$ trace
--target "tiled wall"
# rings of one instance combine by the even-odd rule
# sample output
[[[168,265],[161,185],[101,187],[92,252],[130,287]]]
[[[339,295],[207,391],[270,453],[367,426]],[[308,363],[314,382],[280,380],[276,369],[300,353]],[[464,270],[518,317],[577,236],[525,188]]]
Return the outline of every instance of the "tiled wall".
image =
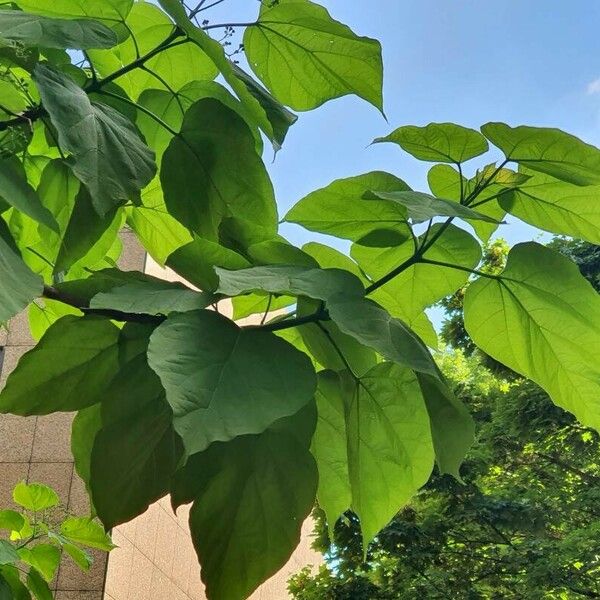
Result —
[[[107,565],[106,554],[98,552],[91,572],[83,573],[67,558],[62,563],[55,584],[56,600],[205,600],[196,556],[190,539],[187,521],[188,509],[184,506],[174,515],[167,499],[163,499],[131,523],[116,528],[113,532],[113,539],[118,548],[111,553]],[[42,417],[17,417],[0,414],[0,509],[11,507],[11,489],[21,480],[45,483],[55,488],[72,514],[88,514],[89,508],[84,486],[74,471],[70,447],[71,414],[58,414]],[[285,568],[256,592],[250,600],[281,600],[287,597],[286,584],[288,576],[308,564],[318,564],[322,558],[310,549],[311,524],[307,521],[302,543]],[[20,315],[11,321],[8,333],[0,331],[1,360],[0,387],[23,354],[33,346],[26,315]],[[120,268],[143,271],[146,260],[133,235],[125,232],[122,236],[124,247]],[[149,271],[154,275],[172,279],[174,274],[159,269],[149,261]]]

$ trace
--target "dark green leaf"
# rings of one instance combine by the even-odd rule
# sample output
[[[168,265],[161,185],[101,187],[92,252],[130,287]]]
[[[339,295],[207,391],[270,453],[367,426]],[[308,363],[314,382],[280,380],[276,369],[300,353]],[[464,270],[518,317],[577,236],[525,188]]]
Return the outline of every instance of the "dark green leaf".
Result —
[[[52,600],[53,594],[48,585],[39,572],[35,568],[31,568],[27,577],[27,586],[37,600]]]
[[[311,110],[329,100],[349,94],[357,94],[383,111],[382,85],[383,71],[380,43],[376,40],[358,36],[348,27],[333,19],[325,8],[311,2],[278,3],[269,9],[262,9],[257,25],[247,28],[244,37],[244,45],[251,68],[278,100],[296,110]]]
[[[212,99],[203,99],[195,103],[186,113],[180,135],[172,140],[163,157],[161,175],[166,204],[170,213],[192,230],[211,241],[218,241],[221,222],[227,217],[235,217],[244,221],[248,228],[266,229],[268,235],[265,239],[274,238],[277,232],[277,214],[272,185],[264,165],[255,151],[255,143],[251,132],[244,120],[234,111],[219,101]]]
[[[535,171],[541,172],[566,182],[582,186],[600,184],[600,149],[585,143],[576,137],[557,129],[522,126],[513,128],[503,123],[492,122],[482,126],[481,130],[490,141],[504,152],[507,160],[514,161]]]
[[[36,298],[41,296],[43,291],[43,281],[41,277],[33,273],[20,257],[5,223],[0,218],[0,323],[5,323],[24,309]]]
[[[179,476],[176,487],[184,487],[184,495],[195,501],[189,518],[192,536],[202,567],[202,578],[206,585],[208,597],[214,600],[244,600],[263,582],[283,566],[299,542],[302,524],[313,508],[317,483],[317,470],[308,449],[314,426],[314,409],[309,412],[303,410],[298,415],[279,423],[260,435],[238,437],[230,442],[212,444],[208,450],[192,457]],[[179,496],[175,491],[174,501]]]
[[[150,280],[146,282],[135,282],[112,288],[110,291],[100,293],[93,297],[90,303],[90,308],[101,309],[111,309],[127,313],[160,314],[166,315],[173,312],[182,313],[205,308],[216,301],[211,293],[196,292],[179,283],[174,283],[158,280]]]
[[[38,87],[44,105],[57,132],[61,147],[72,153],[71,164],[74,172],[90,192],[93,204],[98,214],[103,215],[127,201],[137,198],[141,189],[151,181],[156,171],[153,152],[143,143],[135,126],[116,110],[103,104],[91,102],[85,93],[70,79],[55,69],[39,64],[34,71],[34,81]]]
[[[407,190],[411,189],[403,181],[388,173],[376,171],[349,178],[337,180],[326,187],[311,193],[296,204],[287,214],[285,218],[286,222],[297,223],[310,230],[356,241],[376,231],[389,231],[400,234],[401,240],[409,237],[409,232],[406,226],[406,210],[394,202],[383,200],[376,202],[364,202],[363,195],[370,190],[390,191]]]
[[[316,385],[314,371],[307,357],[284,341],[270,333],[253,329],[241,329],[228,319],[211,311],[199,311],[171,317],[156,329],[151,338],[148,353],[149,364],[159,376],[166,391],[167,400],[173,409],[175,430],[182,436],[186,450],[189,454],[203,450],[214,441],[225,441],[239,435],[261,433],[277,419],[294,414],[311,400]]]
[[[3,600],[31,600],[31,595],[25,586],[21,581],[20,572],[16,567],[9,565],[0,567],[0,577],[4,578],[5,582],[9,584],[9,596],[4,597],[0,591],[0,598]]]
[[[43,0],[17,0],[16,4],[24,10],[34,13],[54,17],[69,19],[74,19],[82,17],[86,17],[104,22],[110,25],[124,21],[133,4],[133,0],[55,0],[51,2],[47,2]]]
[[[94,317],[79,317],[66,316],[52,325],[37,346],[25,354],[7,380],[6,386],[0,395],[0,411],[19,415],[48,414],[59,411],[79,410],[100,401],[107,381],[118,368],[119,329],[108,320]]]
[[[0,538],[0,565],[5,565],[17,563],[19,560],[19,556],[14,546],[8,541]]]
[[[450,123],[431,123],[425,127],[411,126],[402,126],[387,136],[375,139],[374,143],[389,142],[397,144],[404,150],[419,160],[434,162],[453,163],[461,163],[483,154],[488,151],[488,144],[485,138],[477,131]]]
[[[88,19],[74,19],[70,20],[56,19],[30,14],[21,11],[3,10],[0,13],[0,39],[8,40],[21,43],[27,46],[38,46],[63,49],[67,48],[83,50],[93,48],[109,48],[117,44],[117,36],[113,31],[101,23]]]

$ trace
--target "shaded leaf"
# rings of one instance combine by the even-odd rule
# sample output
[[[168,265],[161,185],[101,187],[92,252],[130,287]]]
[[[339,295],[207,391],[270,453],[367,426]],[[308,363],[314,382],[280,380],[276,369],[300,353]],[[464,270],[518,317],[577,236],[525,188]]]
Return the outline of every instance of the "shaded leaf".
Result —
[[[93,48],[110,48],[117,43],[117,37],[113,31],[101,23],[90,19],[74,19],[70,20],[56,19],[30,14],[21,11],[3,10],[0,13],[0,39],[8,40],[21,43],[27,46],[38,46],[63,49],[67,48],[83,50]]]
[[[87,187],[91,195],[93,204],[98,214],[104,215],[116,206],[138,197],[140,190],[150,182],[156,171],[153,152],[143,143],[135,126],[115,109],[103,104],[91,102],[85,93],[70,79],[55,69],[44,65],[38,65],[34,72],[34,80],[39,90],[43,104],[58,134],[59,143],[63,149],[72,153],[70,160],[74,173]]]
[[[307,357],[285,342],[271,333],[254,329],[241,329],[228,319],[209,311],[197,311],[171,317],[156,329],[150,340],[148,351],[148,363],[161,379],[167,399],[173,410],[175,430],[181,435],[188,453],[200,452],[214,441],[226,441],[238,435],[260,433],[278,419],[295,413],[312,399],[316,383],[314,371]]]

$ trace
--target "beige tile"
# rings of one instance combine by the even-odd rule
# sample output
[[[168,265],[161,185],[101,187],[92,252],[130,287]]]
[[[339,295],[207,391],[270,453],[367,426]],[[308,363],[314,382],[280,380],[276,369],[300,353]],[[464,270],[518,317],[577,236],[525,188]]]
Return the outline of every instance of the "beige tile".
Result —
[[[69,413],[56,413],[46,416],[38,417],[34,439],[32,457],[32,462],[73,462],[71,450],[71,426],[73,419],[73,415]]]
[[[177,538],[179,527],[172,517],[166,511],[162,510],[159,516],[156,543],[156,548],[154,558],[154,562],[159,569],[168,576],[171,577],[173,571],[174,553],[175,553],[174,542]]]
[[[0,390],[4,387],[7,378],[17,365],[20,358],[31,348],[18,346],[6,346],[4,352],[2,371],[0,374]]]
[[[31,463],[29,468],[28,483],[41,483],[49,486],[53,488],[59,496],[63,505],[68,506],[73,469],[73,463]]]
[[[57,591],[56,593],[55,600],[103,600],[103,593],[96,591]]]
[[[149,559],[154,560],[159,516],[163,510],[156,504],[151,506],[144,514],[137,518],[135,538],[135,544],[136,548],[146,555]]]
[[[69,513],[79,516],[87,516],[91,513],[89,497],[84,483],[78,475],[75,469],[73,469],[73,474],[69,498]]]
[[[144,250],[137,239],[134,233],[130,230],[124,230],[119,233],[122,243],[123,241],[123,251],[119,260],[118,261],[118,266],[123,270],[132,270],[143,271],[144,269],[146,255]]]
[[[6,327],[2,325],[0,325],[0,346],[4,346],[7,344],[8,336],[8,331]]]
[[[28,317],[28,311],[23,311],[11,319],[8,328],[8,336],[7,345],[16,346],[32,346],[36,343],[31,336],[30,331]]]
[[[192,560],[196,559],[195,553],[188,532],[179,527],[177,533],[174,551],[174,557],[172,573],[172,581],[182,590],[187,591],[190,577],[190,571],[192,564]]]
[[[106,575],[107,553],[99,550],[88,550],[93,558],[93,564],[90,570],[87,572],[82,571],[70,558],[66,557],[62,562],[59,571],[57,589],[65,591],[102,591]]]
[[[124,523],[118,526],[118,529],[121,534],[127,538],[130,542],[135,543],[137,529],[140,518],[138,517],[126,523]]]
[[[106,580],[106,592],[115,600],[127,600],[132,574],[132,568],[134,549],[133,543],[120,533],[118,528],[113,531],[113,541],[118,547],[111,552],[109,556]]]
[[[28,463],[31,459],[37,417],[23,417],[5,414],[7,415],[0,415],[0,462],[5,463],[23,462]]]
[[[201,572],[199,564],[193,565],[190,572],[190,579],[187,592],[188,597],[194,600],[207,600],[204,591],[204,586],[201,579]]]
[[[152,579],[155,568],[151,561],[137,549],[133,549],[132,572],[130,583],[130,588],[128,600],[153,600],[151,595],[152,589]]]
[[[27,479],[29,465],[25,463],[0,463],[0,506],[2,509],[9,508],[14,508],[14,504],[12,500],[12,491],[16,484]]]
[[[156,567],[153,573],[151,588],[152,587],[151,595],[148,600],[158,600],[164,598],[168,598],[170,599],[174,597],[174,589],[175,587],[171,580],[159,569]]]

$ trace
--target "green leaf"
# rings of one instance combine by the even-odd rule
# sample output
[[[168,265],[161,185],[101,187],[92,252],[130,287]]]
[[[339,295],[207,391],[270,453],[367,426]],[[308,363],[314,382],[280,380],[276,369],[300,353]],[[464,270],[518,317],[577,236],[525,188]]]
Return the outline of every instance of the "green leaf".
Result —
[[[541,172],[566,182],[582,186],[600,184],[600,149],[585,143],[579,139],[558,129],[521,126],[513,128],[503,123],[491,122],[480,127],[483,133],[492,143],[503,151],[508,161],[516,162],[532,170]]]
[[[444,298],[456,292],[467,282],[469,275],[468,271],[446,267],[435,264],[418,263],[409,266],[400,274],[371,294],[371,297],[395,317],[401,319],[412,327],[429,344],[435,347],[436,343],[435,333],[424,314],[424,310]],[[442,224],[437,224],[431,227],[429,238],[439,235],[435,243],[423,255],[424,259],[451,264],[468,270],[476,268],[481,259],[481,247],[469,233],[450,224],[441,234]],[[386,249],[367,248],[360,245],[352,245],[351,254],[362,270],[374,280],[379,280],[399,266],[410,260],[414,253],[412,240],[394,248]]]
[[[28,312],[28,319],[30,332],[33,339],[37,342],[41,339],[51,325],[61,318],[68,315],[72,315],[80,317],[83,316],[82,311],[64,303],[48,299],[43,299],[32,303],[29,307]]]
[[[94,504],[100,518],[108,529],[126,522],[145,512],[148,507],[168,492],[171,476],[175,471],[183,454],[182,444],[172,425],[173,417],[171,409],[164,400],[164,392],[158,380],[155,399],[146,403],[137,415],[104,426],[96,436],[92,453],[90,485]],[[149,376],[157,379],[151,370]]]
[[[159,0],[160,6],[172,17],[175,22],[187,35],[197,45],[209,56],[221,73],[225,81],[235,93],[251,116],[252,120],[274,144],[275,148],[278,149],[277,137],[273,130],[273,126],[261,104],[248,89],[246,82],[241,80],[235,70],[234,65],[225,54],[224,48],[218,41],[213,39],[205,32],[194,25],[190,20],[182,4],[177,0]]]
[[[13,491],[13,499],[15,503],[33,512],[37,512],[57,506],[60,501],[58,496],[54,490],[46,485],[34,483],[28,485],[24,482],[20,482],[15,487]]]
[[[68,19],[77,19],[81,17],[86,17],[112,24],[124,21],[133,4],[133,0],[55,0],[50,3],[43,0],[17,0],[16,4],[24,10],[37,14]]]
[[[462,402],[458,399],[444,382],[443,377],[434,378],[423,374],[418,374],[417,376],[427,409],[431,425],[431,433],[438,467],[441,474],[450,474],[460,481],[459,469],[474,440],[475,432],[475,426],[468,410]]]
[[[54,269],[55,274],[68,270],[80,261],[95,264],[100,258],[106,254],[116,238],[123,224],[124,213],[115,207],[103,215],[99,215],[93,203],[93,199],[86,187],[82,185],[76,197],[72,212],[62,238]]]
[[[88,19],[65,20],[49,18],[20,11],[2,10],[0,14],[0,39],[21,43],[27,46],[39,46],[63,49],[67,48],[83,50],[93,48],[110,48],[117,43],[117,37],[113,31],[101,23]]]
[[[465,326],[473,341],[490,356],[537,383],[548,393],[556,404],[571,412],[585,425],[600,430],[600,369],[596,358],[600,350],[600,296],[581,275],[576,265],[560,254],[532,242],[517,245],[510,252],[505,270],[500,278],[482,278],[468,287],[465,298]]]
[[[190,515],[192,538],[202,566],[202,578],[206,586],[207,596],[214,600],[244,600],[264,581],[279,570],[287,561],[300,540],[301,526],[313,508],[317,483],[317,473],[314,461],[308,450],[314,426],[314,409],[308,413],[305,409],[294,417],[284,420],[260,435],[238,437],[230,442],[213,444],[206,451],[191,457],[175,484],[174,502],[180,502],[176,488],[183,487],[186,501],[195,500]]]
[[[23,548],[18,551],[20,559],[24,562],[37,570],[47,582],[52,581],[58,569],[60,562],[61,554],[60,550],[56,546],[49,544],[39,544],[30,548]]]
[[[28,183],[24,173],[16,169],[12,161],[4,159],[0,161],[0,196],[18,210],[54,231],[58,231],[58,226],[52,214],[48,209],[43,206],[39,197],[34,190]]]
[[[298,1],[278,4],[267,10],[262,10],[258,22],[253,26],[247,28],[244,37],[244,46],[251,68],[278,100],[296,110],[311,110],[329,100],[354,93],[383,111],[382,85],[383,71],[380,43],[376,40],[358,36],[348,27],[333,19],[325,8],[311,2]]]
[[[89,496],[91,496],[90,484],[91,474],[91,458],[92,450],[96,436],[102,427],[102,417],[101,404],[99,403],[77,412],[73,420],[71,432],[71,450],[74,460],[75,470],[85,484]],[[92,505],[93,505],[93,499],[89,498]],[[92,507],[94,512],[96,507]]]
[[[499,223],[504,220],[506,212],[499,204],[498,199],[501,193],[507,189],[511,189],[515,183],[511,181],[512,175],[519,175],[507,169],[500,169],[495,177],[503,183],[491,183],[477,193],[475,200],[477,212],[491,218],[494,222],[490,223],[479,220],[465,219],[473,228],[482,242],[487,243],[498,228]],[[477,176],[468,180],[460,175],[455,169],[444,163],[431,168],[428,174],[428,184],[435,197],[461,202],[461,179],[462,181],[462,196],[466,198],[475,193],[477,185],[480,181],[481,176],[487,175],[486,179],[492,175],[487,167]],[[495,172],[497,166],[491,165]]]
[[[315,242],[309,242],[303,246],[303,250],[317,261],[319,266],[324,269],[340,269],[348,271],[360,279],[363,283],[367,283],[368,280],[364,272],[360,269],[359,265],[346,255],[337,250],[326,245]]]
[[[143,513],[149,506],[167,493],[172,475],[175,471],[183,454],[182,443],[172,426],[173,414],[165,399],[165,393],[158,376],[149,368],[146,355],[152,327],[129,324],[124,327],[124,333],[137,342],[132,347],[127,365],[113,381],[107,391],[107,399],[103,402],[101,423],[97,424],[92,415],[89,430],[93,443],[82,437],[80,448],[83,454],[87,450],[90,456],[89,485],[92,500],[100,518],[108,528],[130,520]]]
[[[211,311],[198,311],[171,317],[156,329],[150,340],[148,351],[148,360],[151,367],[160,377],[169,403],[173,410],[175,428],[182,438],[188,454],[201,451],[215,441],[225,441],[239,435],[260,433],[278,419],[294,414],[309,402],[313,396],[316,383],[314,371],[308,357],[271,333],[253,329],[241,329],[228,319]],[[253,407],[248,411],[248,401]]]
[[[166,260],[166,264],[187,281],[202,290],[213,291],[218,287],[218,278],[215,271],[216,266],[232,270],[247,268],[251,266],[250,262],[240,254],[220,244],[201,238],[195,238],[193,241],[174,251]]]
[[[395,202],[406,208],[408,217],[416,224],[424,222],[439,216],[456,217],[463,219],[478,220],[496,224],[500,224],[497,220],[451,200],[437,198],[428,194],[414,191],[400,191],[388,192],[372,191],[365,194],[365,199],[369,202],[374,201],[385,200]]]
[[[249,228],[263,229],[269,234],[263,239],[272,239],[277,233],[277,213],[272,185],[264,165],[256,153],[252,134],[245,122],[237,113],[219,101],[212,99],[204,99],[195,103],[186,113],[180,135],[172,140],[163,157],[161,175],[166,204],[171,214],[193,231],[211,241],[219,241],[219,227],[226,216],[243,220]]]
[[[406,226],[406,210],[394,202],[384,200],[371,202],[364,202],[363,195],[370,190],[390,191],[409,190],[408,185],[393,175],[383,172],[376,171],[354,177],[337,180],[325,187],[310,194],[298,202],[285,216],[285,221],[298,224],[310,230],[356,241],[376,231],[388,231],[398,235],[398,243],[409,237],[409,232]]]
[[[74,543],[101,550],[108,552],[115,548],[110,537],[99,523],[89,518],[69,517],[60,525],[60,533],[66,538]]]
[[[15,548],[9,541],[0,538],[0,565],[5,565],[17,563],[19,560],[19,556]]]
[[[428,414],[415,376],[411,371],[389,363],[381,363],[368,372],[358,383],[347,376],[326,371],[320,374],[317,398],[319,418],[312,448],[317,461],[320,479],[318,495],[320,506],[326,511],[330,529],[344,510],[351,508],[360,518],[365,548],[376,535],[427,481],[433,468],[433,451]]]
[[[600,193],[600,186],[591,186],[579,187],[542,175],[537,175],[518,188],[507,192],[500,197],[500,204],[507,212],[536,227],[555,233],[584,239],[595,244],[600,244],[600,206],[597,200]]]
[[[90,303],[90,307],[96,309],[110,309],[128,313],[138,313],[154,315],[162,314],[167,315],[173,312],[182,313],[206,308],[216,301],[212,294],[196,292],[179,283],[173,283],[160,280],[151,280],[146,282],[135,282],[116,287],[106,292],[102,292],[93,297]]]
[[[450,123],[431,123],[425,127],[411,126],[402,126],[387,136],[374,139],[374,143],[390,142],[398,145],[404,150],[416,158],[423,161],[449,163],[461,163],[476,157],[487,152],[489,147],[485,138],[477,131]]]
[[[132,99],[136,100],[144,90],[155,88],[164,89],[178,89],[193,80],[207,80],[214,79],[218,72],[216,66],[197,45],[188,41],[162,51],[144,63],[147,69],[134,69],[115,80]],[[174,29],[173,23],[162,10],[153,4],[141,1],[135,2],[126,19],[126,24],[132,35],[111,51],[95,51],[90,54],[94,66],[102,77],[106,77],[132,63],[140,56],[144,56],[170,37]]]
[[[0,395],[0,411],[25,416],[34,414],[42,415],[60,411],[66,412],[81,409],[100,401],[107,381],[118,368],[119,329],[108,320],[95,317],[82,317],[66,316],[52,325],[37,346],[25,354],[9,376],[6,386]]]
[[[79,568],[83,571],[88,572],[94,562],[92,556],[83,550],[72,544],[63,544],[62,546],[64,550],[72,559]]]
[[[364,346],[371,348],[390,360],[417,370],[437,376],[435,364],[423,343],[403,322],[393,318],[383,309],[364,297],[365,291],[360,280],[348,272],[335,269],[315,269],[274,265],[270,267],[259,267],[231,272],[217,269],[220,280],[218,291],[226,295],[233,296],[255,291],[302,296],[324,301],[330,317],[342,332],[352,337]]]
[[[116,206],[137,198],[141,189],[151,181],[156,171],[153,152],[143,143],[135,126],[115,109],[103,104],[91,102],[85,92],[66,76],[51,67],[39,64],[34,71],[34,81],[38,87],[43,104],[57,132],[60,146],[74,155],[69,160],[75,174],[87,187],[91,195],[93,204],[98,214],[104,215]]]
[[[52,600],[53,594],[48,585],[41,575],[36,569],[32,567],[29,572],[27,578],[27,586],[37,600]]]
[[[248,74],[235,63],[232,68],[235,74],[246,86],[251,95],[257,100],[264,111],[273,129],[273,140],[276,146],[281,146],[283,143],[291,126],[295,124],[298,119],[297,115],[291,112]]]
[[[31,595],[25,586],[21,581],[19,570],[15,567],[10,565],[0,566],[0,579],[2,579],[9,585],[8,595],[2,597],[2,593],[7,594],[6,587],[4,593],[0,588],[0,599],[5,600],[31,600]]]
[[[5,323],[18,313],[25,309],[30,302],[42,295],[44,283],[41,277],[32,272],[20,257],[4,221],[0,220],[0,323]]]
[[[12,589],[9,583],[0,572],[0,600],[13,600],[14,596],[13,595]]]
[[[11,531],[20,531],[24,527],[25,523],[23,516],[19,513],[13,510],[0,510],[0,529]]]

